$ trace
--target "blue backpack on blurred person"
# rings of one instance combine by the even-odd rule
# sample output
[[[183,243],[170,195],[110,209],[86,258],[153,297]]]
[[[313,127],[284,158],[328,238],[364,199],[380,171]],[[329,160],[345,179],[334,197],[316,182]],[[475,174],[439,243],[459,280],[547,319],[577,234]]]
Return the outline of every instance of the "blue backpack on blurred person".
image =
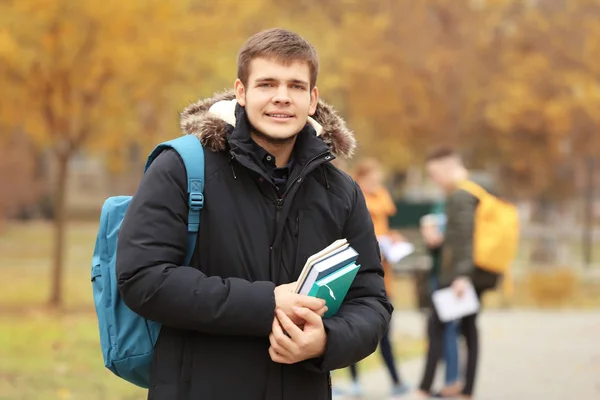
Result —
[[[115,196],[107,199],[102,208],[99,228],[92,260],[91,276],[94,302],[99,324],[100,340],[105,366],[119,377],[144,388],[148,388],[150,380],[150,368],[153,357],[154,347],[160,332],[161,324],[146,319],[135,313],[125,305],[119,294],[115,267],[118,232],[131,200],[132,196]],[[202,145],[196,136],[186,135],[160,144],[149,155],[144,171],[145,172],[157,156],[166,149],[173,149],[178,152],[185,166],[187,173],[189,202],[187,264],[191,259],[195,246],[200,220],[200,212],[203,206],[204,170],[204,155]]]

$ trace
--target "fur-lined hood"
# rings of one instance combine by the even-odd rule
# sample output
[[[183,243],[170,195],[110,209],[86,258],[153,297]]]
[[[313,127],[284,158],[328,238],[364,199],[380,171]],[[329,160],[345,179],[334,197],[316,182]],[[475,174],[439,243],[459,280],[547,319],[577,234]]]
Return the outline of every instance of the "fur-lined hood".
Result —
[[[202,100],[187,107],[181,114],[180,125],[184,134],[191,134],[200,138],[204,146],[214,151],[226,151],[227,135],[229,130],[228,125],[236,126],[235,108],[237,103],[234,91],[228,91],[219,93],[208,99]],[[315,114],[309,118],[309,122],[323,141],[330,147],[332,153],[349,159],[353,154],[356,146],[354,135],[346,126],[345,122],[335,111],[332,107],[323,101],[319,100]]]

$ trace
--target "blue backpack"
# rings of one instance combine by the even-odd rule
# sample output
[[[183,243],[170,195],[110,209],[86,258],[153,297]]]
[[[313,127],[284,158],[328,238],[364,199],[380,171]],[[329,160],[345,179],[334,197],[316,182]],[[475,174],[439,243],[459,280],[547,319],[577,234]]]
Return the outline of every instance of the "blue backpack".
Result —
[[[127,307],[121,298],[117,287],[116,264],[116,255],[118,232],[132,197],[128,196],[109,197],[102,207],[99,230],[97,236],[93,255],[91,276],[94,301],[99,327],[101,345],[105,366],[119,377],[144,388],[148,388],[150,380],[150,367],[152,362],[154,346],[159,336],[161,325],[157,322],[148,320],[140,316]],[[160,144],[149,154],[144,173],[153,161],[164,149],[173,149],[177,151],[184,163],[187,172],[189,201],[188,232],[188,241],[186,265],[188,265],[194,251],[200,220],[200,212],[203,206],[204,168],[204,155],[201,143],[195,136],[187,135]]]

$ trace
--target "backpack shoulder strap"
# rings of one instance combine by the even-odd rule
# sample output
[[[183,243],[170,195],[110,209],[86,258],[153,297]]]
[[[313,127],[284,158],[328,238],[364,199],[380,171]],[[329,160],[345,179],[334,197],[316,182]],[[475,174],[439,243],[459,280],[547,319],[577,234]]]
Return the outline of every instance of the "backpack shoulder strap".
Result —
[[[189,210],[188,217],[188,243],[186,261],[186,265],[189,265],[194,251],[200,224],[200,212],[203,207],[204,201],[203,193],[204,185],[204,153],[202,145],[199,139],[193,135],[185,135],[157,145],[148,158],[144,171],[146,171],[157,156],[166,149],[172,149],[178,152],[184,164],[187,175],[187,186]]]
[[[478,199],[481,200],[484,198],[489,196],[489,193],[482,187],[476,183],[470,180],[466,180],[459,183],[458,188],[466,191],[474,196]]]

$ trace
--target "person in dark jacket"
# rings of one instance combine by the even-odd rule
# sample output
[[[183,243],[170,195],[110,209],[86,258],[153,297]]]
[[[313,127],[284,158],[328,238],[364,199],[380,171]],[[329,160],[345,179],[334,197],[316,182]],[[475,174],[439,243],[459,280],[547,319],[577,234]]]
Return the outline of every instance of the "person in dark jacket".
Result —
[[[473,246],[475,215],[479,199],[458,187],[462,181],[469,179],[469,173],[458,154],[451,147],[441,147],[431,152],[427,159],[427,170],[432,179],[445,191],[447,196],[445,212],[447,218],[441,257],[441,266],[439,274],[438,288],[452,287],[457,296],[461,296],[471,282],[479,298],[487,290],[495,287],[498,278],[496,274],[477,268],[473,260]],[[432,307],[428,328],[429,343],[426,364],[419,390],[414,397],[421,399],[429,398],[437,364],[443,353],[444,332],[448,324],[441,322],[434,307]],[[464,384],[460,394],[460,399],[471,399],[473,394],[478,357],[479,341],[476,323],[477,313],[463,318],[459,321],[461,333],[464,337],[468,351]]]
[[[420,230],[425,244],[431,259],[432,264],[429,273],[429,297],[438,287],[438,278],[440,273],[442,252],[446,217],[444,212],[445,206],[443,202],[439,202],[432,208],[431,213],[424,216],[421,220]],[[445,367],[445,386],[438,392],[439,397],[451,397],[459,394],[462,388],[459,378],[459,365],[458,342],[457,338],[458,334],[458,321],[452,321],[447,323],[444,329],[443,352],[443,356]],[[431,333],[430,329],[427,333]]]
[[[185,168],[177,152],[163,151],[145,174],[127,212],[119,234],[116,266],[120,293],[127,306],[144,317],[164,324],[155,348],[148,399],[154,400],[306,400],[330,399],[331,393],[331,370],[347,367],[373,353],[388,327],[393,309],[386,295],[378,245],[363,194],[353,180],[330,163],[337,156],[351,157],[355,147],[355,138],[331,106],[319,99],[317,87],[318,60],[314,47],[295,33],[280,29],[273,29],[253,35],[240,50],[235,89],[188,106],[180,118],[183,134],[196,135],[205,147],[205,197],[198,240],[190,265],[185,265],[188,205]],[[293,293],[294,285],[308,257],[340,238],[346,238],[359,254],[360,269],[336,316],[322,320],[325,309],[323,300]]]

